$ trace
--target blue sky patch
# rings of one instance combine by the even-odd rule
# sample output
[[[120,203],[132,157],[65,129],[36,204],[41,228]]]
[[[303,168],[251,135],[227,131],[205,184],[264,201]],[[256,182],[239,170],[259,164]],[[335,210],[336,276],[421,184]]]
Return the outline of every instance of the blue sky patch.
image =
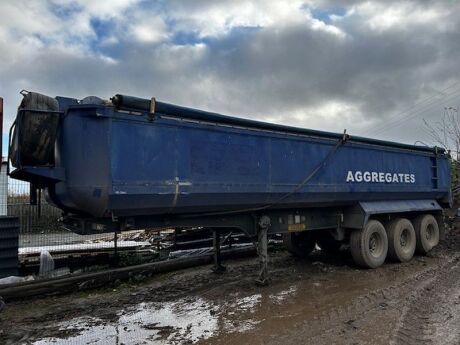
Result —
[[[50,11],[58,17],[63,19],[67,19],[71,17],[76,13],[81,12],[83,9],[80,5],[75,2],[72,2],[67,5],[63,5],[57,4],[51,1],[48,5]]]
[[[336,7],[338,8],[326,9],[322,9],[318,8],[314,9],[310,9],[310,11],[313,17],[314,18],[323,22],[327,24],[331,24],[331,16],[334,15],[339,16],[343,16],[347,13],[345,8]]]
[[[202,43],[207,44],[211,41],[209,39],[205,37],[201,37],[195,32],[185,32],[181,31],[176,33],[175,34],[172,39],[172,43],[176,45],[192,45]]]
[[[104,42],[104,40],[111,37],[115,29],[116,23],[112,20],[105,20],[98,18],[93,17],[90,21],[90,24],[95,34],[95,38],[90,40],[89,45],[91,50],[100,54],[114,58],[119,58],[122,49],[118,44],[107,46],[101,45],[101,42]]]
[[[111,32],[112,32],[115,25],[112,20],[104,20],[97,18],[94,17],[90,19],[90,24],[95,33],[98,38],[98,40],[102,40],[105,38],[109,37]]]

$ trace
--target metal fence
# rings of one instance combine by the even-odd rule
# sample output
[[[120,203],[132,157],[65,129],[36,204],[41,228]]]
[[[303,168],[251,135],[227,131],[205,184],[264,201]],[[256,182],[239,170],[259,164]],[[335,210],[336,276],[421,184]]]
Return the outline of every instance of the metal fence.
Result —
[[[42,193],[36,205],[30,205],[30,183],[9,178],[6,174],[6,167],[4,163],[0,175],[0,215],[19,217],[19,249],[18,253],[20,268],[20,275],[28,275],[32,274],[38,277],[43,265],[43,257],[52,258],[48,274],[41,272],[40,276],[47,277],[50,273],[59,275],[69,273],[69,267],[78,269],[96,264],[110,264],[110,259],[114,257],[115,246],[114,241],[114,234],[105,234],[86,236],[82,236],[66,230],[59,221],[62,211],[46,201],[46,196]],[[67,268],[63,271],[59,272],[63,267]]]
[[[20,224],[20,235],[54,233],[61,233],[63,230],[58,221],[61,215],[62,211],[47,202],[44,196],[42,194],[40,202],[36,205],[31,205],[29,201],[29,183],[17,180],[9,179],[8,184],[8,191],[6,201],[6,211],[8,216],[15,216],[19,218]]]

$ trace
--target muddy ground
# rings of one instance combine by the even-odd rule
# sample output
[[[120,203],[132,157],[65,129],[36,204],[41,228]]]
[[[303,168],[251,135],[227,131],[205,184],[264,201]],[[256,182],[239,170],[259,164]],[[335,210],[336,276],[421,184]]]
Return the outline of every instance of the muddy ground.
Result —
[[[411,262],[403,264],[387,263],[376,270],[361,270],[354,266],[349,253],[343,252],[337,257],[328,256],[316,250],[308,260],[293,259],[288,253],[281,251],[271,253],[271,284],[266,287],[256,286],[257,262],[255,258],[226,262],[227,272],[221,275],[212,274],[209,266],[185,270],[156,276],[142,283],[126,284],[95,291],[79,292],[71,295],[33,299],[9,303],[0,316],[0,344],[268,344],[460,344],[460,231],[455,230],[427,257],[415,257]]]

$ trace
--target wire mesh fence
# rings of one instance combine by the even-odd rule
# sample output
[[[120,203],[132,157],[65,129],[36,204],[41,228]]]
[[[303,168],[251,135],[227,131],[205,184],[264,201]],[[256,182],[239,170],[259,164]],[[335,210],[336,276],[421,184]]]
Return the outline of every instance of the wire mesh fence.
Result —
[[[35,234],[51,234],[66,233],[63,229],[58,221],[61,215],[61,211],[59,209],[48,203],[43,195],[36,205],[31,205],[29,199],[30,188],[29,183],[17,180],[9,179],[8,184],[7,202],[6,209],[8,216],[14,216],[19,218],[20,226],[20,236],[23,237],[31,236]]]
[[[6,167],[3,166],[0,176],[0,215],[19,217],[19,244],[18,255],[20,267],[20,275],[30,275],[43,278],[86,270],[103,269],[120,265],[128,265],[143,262],[143,260],[135,259],[140,255],[151,254],[150,243],[144,239],[145,236],[138,234],[127,234],[120,238],[115,238],[115,233],[106,233],[90,235],[80,235],[65,229],[60,221],[62,211],[50,203],[42,192],[35,205],[30,204],[30,183],[9,178],[6,174]],[[44,262],[48,262],[48,267],[43,268]]]

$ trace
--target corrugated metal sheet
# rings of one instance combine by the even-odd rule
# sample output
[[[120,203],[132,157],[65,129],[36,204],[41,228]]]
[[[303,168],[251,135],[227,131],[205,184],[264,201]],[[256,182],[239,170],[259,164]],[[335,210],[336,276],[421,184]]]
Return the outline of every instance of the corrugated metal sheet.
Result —
[[[0,216],[6,216],[7,214],[7,203],[8,187],[7,166],[7,162],[2,162],[0,168]]]
[[[16,217],[0,217],[0,278],[19,274],[18,273],[18,246],[19,224],[19,219]]]

